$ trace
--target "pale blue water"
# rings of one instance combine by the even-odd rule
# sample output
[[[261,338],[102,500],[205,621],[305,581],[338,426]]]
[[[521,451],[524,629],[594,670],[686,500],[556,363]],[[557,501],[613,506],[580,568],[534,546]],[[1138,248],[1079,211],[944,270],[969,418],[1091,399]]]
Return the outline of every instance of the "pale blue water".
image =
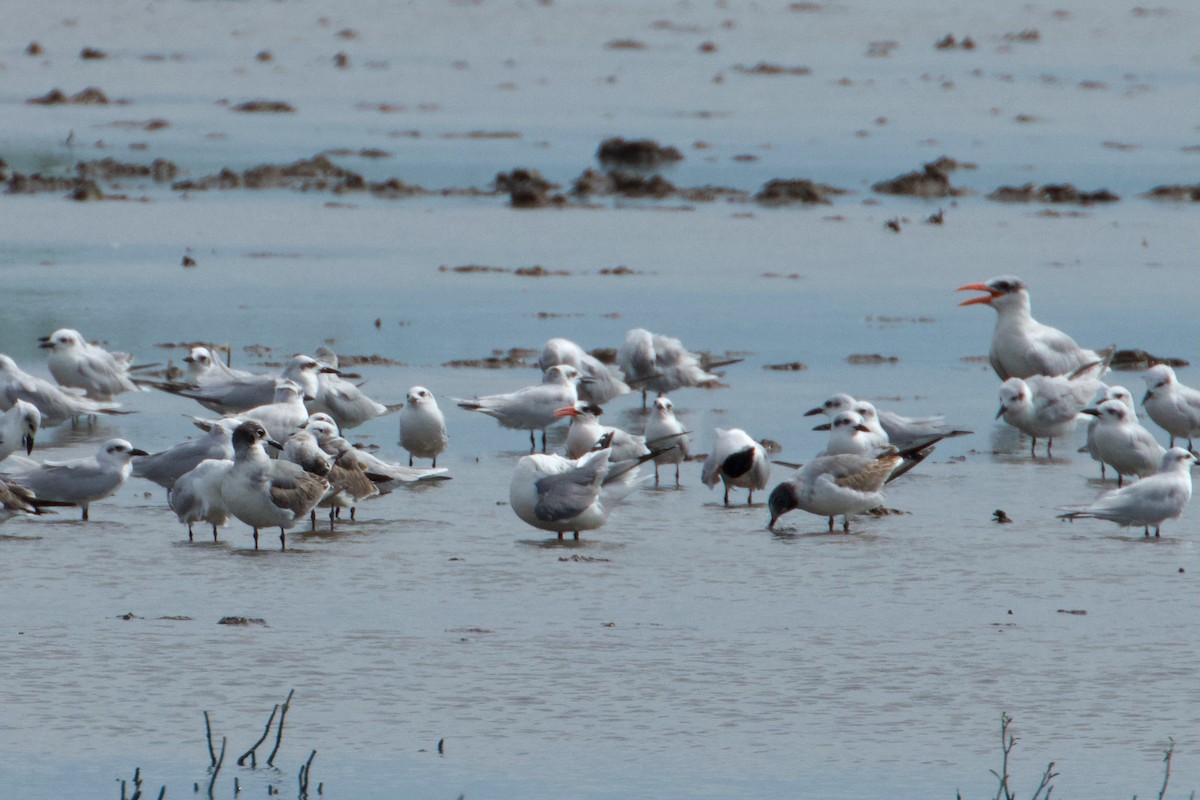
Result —
[[[92,509],[93,522],[12,520],[0,529],[0,785],[24,798],[112,797],[141,765],[148,793],[181,797],[207,782],[202,710],[231,741],[215,797],[295,790],[295,771],[313,748],[325,797],[948,797],[994,796],[1000,712],[1016,717],[1013,773],[1023,794],[1053,759],[1063,796],[1124,797],[1158,791],[1167,737],[1177,740],[1170,797],[1200,786],[1196,505],[1154,543],[1098,522],[1059,523],[1059,506],[1089,502],[1104,488],[1077,435],[1034,462],[1024,441],[993,421],[998,381],[986,366],[961,360],[987,352],[993,313],[957,306],[956,286],[1012,271],[1032,285],[1035,315],[1094,347],[1114,343],[1199,361],[1196,209],[1128,197],[1158,183],[1195,181],[1195,118],[1186,71],[1194,11],[1134,17],[1121,5],[1078,5],[1064,21],[1046,9],[954,10],[933,4],[832,6],[823,11],[634,5],[124,4],[21,4],[4,31],[1,156],[20,169],[90,157],[171,158],[196,175],[309,156],[329,147],[384,147],[395,154],[362,170],[433,186],[484,186],[496,172],[525,164],[563,182],[581,172],[604,135],[649,135],[687,150],[671,181],[755,189],[769,177],[812,177],[859,191],[827,208],[766,210],[743,204],[609,203],[604,208],[513,212],[501,198],[380,200],[272,191],[179,194],[133,185],[149,202],[70,203],[55,196],[0,197],[0,350],[45,375],[37,338],[65,325],[150,361],[184,356],[154,344],[201,339],[234,344],[238,366],[255,365],[241,345],[390,356],[406,366],[361,368],[373,396],[395,403],[413,383],[431,387],[448,413],[452,481],[368,503],[334,535],[294,533],[289,551],[252,553],[244,525],[227,527],[220,544],[188,543],[155,485],[134,482]],[[801,413],[841,390],[908,414],[940,413],[977,434],[945,443],[889,496],[907,514],[859,521],[854,536],[826,535],[823,520],[796,513],[772,536],[763,506],[723,508],[687,463],[683,490],[644,490],[579,545],[549,542],[506,508],[508,477],[527,440],[444,399],[513,389],[536,380],[534,370],[453,370],[441,364],[566,335],[587,347],[616,346],[630,326],[672,333],[696,349],[745,353],[720,390],[680,392],[674,400],[703,453],[717,424],[781,442],[780,458],[803,462],[824,445]],[[981,165],[952,179],[983,193],[1002,183],[1065,181],[1128,196],[1078,217],[1040,217],[1041,207],[873,198],[866,187],[945,153]],[[190,435],[190,402],[146,392],[121,398],[137,414],[39,438],[38,457],[77,457],[113,434],[155,451]],[[232,767],[290,688],[296,688],[277,773]],[[57,85],[70,93],[92,84],[131,106],[44,109],[22,102]],[[236,116],[214,101],[258,96],[294,100],[302,112],[286,119]],[[442,272],[437,267],[472,264],[569,270],[562,278]],[[399,459],[395,419],[385,417],[352,432]],[[739,77],[732,64],[809,64],[813,76]],[[933,51],[931,42],[951,31],[982,42],[974,53]],[[442,132],[520,130],[521,139],[445,140]],[[1002,34],[1032,26],[1044,39],[1000,53]],[[128,131],[113,120],[169,118],[163,132]],[[895,366],[848,366],[855,352],[900,357]],[[611,420],[639,426],[635,399],[611,406]],[[225,614],[265,618],[268,627],[217,627]],[[867,58],[869,41],[902,41],[889,59]],[[405,104],[401,115],[354,110],[359,101]],[[106,62],[79,62],[83,43],[111,51]],[[647,51],[605,50],[605,41],[643,39]],[[659,18],[700,27],[690,34],[653,27]],[[808,370],[782,374],[762,365],[800,360]],[[350,71],[328,65],[338,49],[352,54]],[[602,277],[599,269],[625,265],[643,274]],[[38,60],[20,54],[36,38],[48,52]],[[1124,92],[1127,71],[1153,91]],[[145,53],[177,53],[182,61],[141,61]],[[1004,508],[1016,524],[993,525],[993,509]],[[1079,80],[1104,80],[1109,90],[1077,89]],[[1036,125],[1011,122],[1018,112],[1047,118]],[[1116,374],[1139,397],[1137,373]],[[945,226],[920,223],[942,206]],[[898,236],[882,224],[906,217]]]

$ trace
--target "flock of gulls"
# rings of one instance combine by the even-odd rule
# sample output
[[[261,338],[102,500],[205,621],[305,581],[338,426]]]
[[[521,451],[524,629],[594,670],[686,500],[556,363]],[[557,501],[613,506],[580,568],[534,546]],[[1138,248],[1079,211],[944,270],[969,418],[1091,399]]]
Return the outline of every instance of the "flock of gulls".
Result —
[[[448,479],[436,461],[449,445],[444,416],[430,390],[414,385],[404,403],[388,406],[368,397],[327,348],[292,357],[277,375],[234,370],[206,347],[191,348],[182,378],[155,379],[127,354],[110,352],[64,328],[41,340],[53,382],[27,373],[5,354],[0,357],[0,520],[49,513],[54,507],[77,506],[87,521],[91,504],[112,495],[132,476],[166,487],[169,505],[192,538],[194,524],[210,525],[216,542],[219,528],[235,518],[251,528],[257,549],[260,530],[278,528],[283,548],[287,530],[308,517],[315,530],[317,508],[328,509],[330,528],[341,511],[407,483]],[[617,351],[616,365],[603,363],[569,339],[551,339],[540,354],[541,382],[509,393],[451,400],[462,409],[490,416],[505,428],[530,432],[530,454],[519,459],[510,482],[510,506],[523,522],[561,537],[602,527],[621,499],[672,465],[679,486],[680,464],[690,459],[691,434],[676,417],[669,393],[718,381],[717,369],[737,361],[706,362],[673,337],[633,328]],[[1017,277],[1003,276],[959,288],[983,293],[959,305],[988,304],[998,313],[988,360],[1000,379],[998,417],[1030,437],[1034,458],[1041,438],[1049,456],[1055,440],[1088,420],[1086,450],[1100,465],[1102,479],[1115,470],[1118,485],[1088,506],[1059,515],[1064,519],[1096,518],[1158,535],[1161,524],[1181,516],[1192,494],[1193,441],[1200,437],[1200,391],[1180,384],[1170,366],[1156,364],[1144,372],[1143,411],[1170,437],[1167,448],[1143,425],[1131,391],[1103,382],[1114,347],[1100,352],[1080,347],[1070,336],[1032,318],[1028,286]],[[971,433],[951,428],[942,417],[909,418],[839,393],[806,413],[827,416],[828,446],[803,465],[770,460],[766,447],[742,429],[716,429],[700,477],[707,487],[723,484],[726,506],[734,489],[747,489],[747,503],[768,486],[772,462],[796,470],[768,494],[769,529],[791,510],[827,517],[831,532],[839,515],[848,533],[851,517],[883,506],[885,486],[919,464],[942,439]],[[195,401],[212,415],[191,417],[202,434],[153,455],[118,437],[105,442],[93,457],[60,462],[30,459],[39,429],[123,413],[114,399],[123,392],[154,389]],[[365,422],[398,411],[401,445],[408,453],[407,464],[382,459],[345,439],[343,433]],[[644,430],[636,434],[600,422],[604,403],[640,390],[647,413]],[[546,453],[546,429],[569,418],[564,454]]]

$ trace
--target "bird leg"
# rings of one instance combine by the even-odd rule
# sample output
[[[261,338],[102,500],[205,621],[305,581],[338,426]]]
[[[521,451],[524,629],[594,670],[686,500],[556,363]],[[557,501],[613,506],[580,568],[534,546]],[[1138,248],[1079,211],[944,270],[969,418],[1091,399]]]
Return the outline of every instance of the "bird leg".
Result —
[[[748,495],[747,504],[748,506],[752,504],[753,489],[752,488],[748,490]]]
[[[850,528],[849,519],[848,515],[843,515],[843,533],[850,533]]]
[[[557,537],[559,541],[563,540],[564,535],[564,531],[558,531],[557,533]]]
[[[580,535],[579,531],[574,531],[573,534],[573,539],[578,542]]]
[[[350,510],[350,517],[351,521],[355,521],[356,513],[356,507],[352,506]]]
[[[336,507],[331,507],[329,517],[329,529],[331,532],[334,531],[334,527],[335,513]]]
[[[311,529],[314,533],[316,531],[315,508],[310,511],[310,519]]]
[[[1047,457],[1050,458],[1052,449],[1053,441],[1053,437],[1049,437],[1047,440]]]
[[[1160,526],[1156,526],[1155,531],[1155,538],[1160,538]]]
[[[531,448],[531,453],[534,453],[536,450],[536,443],[535,434],[533,429],[530,430]]]
[[[654,467],[655,475],[655,487],[659,487],[659,476],[658,465],[659,464],[655,463],[655,469]]]
[[[680,476],[679,469],[680,471],[679,463],[676,463],[675,468],[675,481],[677,489],[680,485]]]
[[[436,468],[437,461],[437,457],[436,454],[433,458],[432,463],[432,468]]]
[[[834,529],[835,520],[833,516],[829,516],[828,519],[828,529],[831,533]]]
[[[1036,459],[1036,452],[1037,436],[1032,437],[1031,450],[1031,457]]]
[[[253,528],[253,537],[255,550],[258,550],[259,538],[259,533],[257,528]]]
[[[413,457],[411,453],[410,452],[409,459],[409,466],[413,468]]]
[[[1123,478],[1122,474],[1118,472],[1118,488],[1121,488],[1123,485]]]
[[[726,484],[724,491],[724,505],[727,507],[729,504],[729,489]]]
[[[82,515],[81,517],[82,521],[89,521],[89,506],[86,504],[82,506]]]
[[[193,537],[192,524],[188,522],[188,528],[189,542],[193,542]]]
[[[284,528],[281,527],[280,530],[281,552],[286,550],[286,534]]]
[[[218,540],[218,532],[217,525],[213,523],[212,527],[213,533],[213,540],[215,544]]]
[[[547,433],[546,429],[542,429],[542,452],[545,453],[547,452]]]
[[[642,408],[644,411],[647,407],[646,400],[647,402],[647,391],[644,387],[642,390]]]

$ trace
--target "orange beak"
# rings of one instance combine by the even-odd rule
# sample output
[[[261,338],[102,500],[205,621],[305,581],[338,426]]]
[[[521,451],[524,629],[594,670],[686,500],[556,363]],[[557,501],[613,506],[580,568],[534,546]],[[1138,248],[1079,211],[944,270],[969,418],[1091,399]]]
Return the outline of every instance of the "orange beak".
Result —
[[[578,415],[578,411],[574,406],[557,409],[552,414],[557,418],[569,416],[573,417]]]
[[[956,291],[981,291],[987,293],[983,296],[977,297],[962,302],[958,305],[965,306],[975,304],[989,304],[995,299],[1003,294],[993,290],[984,284],[979,283],[961,286]]]

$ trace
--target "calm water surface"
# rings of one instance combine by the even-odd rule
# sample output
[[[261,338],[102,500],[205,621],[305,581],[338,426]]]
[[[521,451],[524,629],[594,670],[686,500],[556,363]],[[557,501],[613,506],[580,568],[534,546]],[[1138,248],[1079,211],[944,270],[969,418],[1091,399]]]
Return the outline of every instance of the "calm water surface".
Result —
[[[984,364],[993,313],[957,306],[956,286],[1012,271],[1032,284],[1036,315],[1095,347],[1111,343],[1199,361],[1196,210],[1133,197],[1153,185],[1194,179],[1195,107],[1186,103],[1190,10],[1133,15],[1122,4],[1014,10],[1001,17],[913,2],[904,14],[853,4],[805,14],[779,6],[508,5],[114,4],[28,4],[5,34],[2,157],[22,170],[96,157],[172,158],[193,175],[309,156],[329,147],[386,147],[394,157],[353,167],[432,186],[485,186],[497,172],[523,163],[565,182],[583,170],[604,135],[650,135],[688,150],[672,181],[755,189],[769,177],[813,177],[858,191],[826,208],[768,210],[745,204],[607,203],[601,208],[515,213],[498,197],[382,201],[280,192],[179,193],[133,185],[148,202],[71,203],[56,196],[0,197],[0,350],[46,375],[36,338],[66,325],[151,361],[184,356],[162,343],[202,340],[233,344],[237,366],[258,364],[241,346],[263,344],[277,357],[330,343],[339,353],[390,356],[404,366],[361,368],[371,394],[394,403],[415,383],[432,388],[448,415],[452,480],[369,501],[334,533],[294,531],[288,551],[252,550],[249,529],[233,523],[216,543],[188,543],[156,485],[135,481],[92,509],[92,520],[12,521],[0,528],[0,783],[27,798],[114,797],[139,765],[152,792],[184,797],[208,779],[202,710],[230,744],[215,796],[265,796],[268,783],[294,792],[296,770],[313,748],[325,797],[946,797],[993,796],[1000,712],[1016,718],[1015,785],[1028,792],[1052,759],[1065,796],[1124,797],[1157,791],[1167,739],[1176,739],[1172,796],[1200,786],[1198,506],[1153,542],[1098,522],[1060,523],[1054,515],[1107,489],[1076,435],[1031,460],[1027,441],[993,420],[998,382]],[[558,543],[523,525],[507,506],[509,475],[527,440],[444,399],[510,390],[536,381],[536,371],[453,369],[442,364],[565,335],[588,347],[615,347],[634,325],[669,332],[696,349],[745,355],[718,390],[678,392],[676,405],[704,453],[718,424],[780,442],[782,459],[803,462],[824,445],[801,413],[841,390],[908,414],[941,413],[976,435],[949,441],[889,494],[898,515],[858,521],[853,536],[826,534],[823,520],[796,512],[772,535],[762,501],[725,508],[687,463],[681,489],[647,487],[582,542]],[[1038,207],[872,198],[866,186],[945,153],[981,163],[953,180],[985,194],[1000,183],[1066,181],[1125,194],[1122,203],[1049,217]],[[55,459],[87,455],[111,435],[155,451],[189,436],[193,403],[154,392],[121,398],[134,415],[45,433],[35,455]],[[296,690],[276,771],[232,766],[291,688]],[[104,109],[29,107],[26,97],[95,84],[133,103]],[[293,99],[301,112],[279,122],[238,117],[214,102],[254,96]],[[542,266],[571,274],[538,279],[440,271],[440,265]],[[353,437],[401,459],[394,417],[356,428]],[[812,77],[749,78],[732,67],[764,61],[812,66]],[[609,418],[636,429],[643,419],[632,396],[612,403]],[[948,30],[983,42],[975,53],[932,50]],[[172,126],[154,135],[113,123],[159,116]],[[519,131],[517,139],[444,138],[470,130]],[[848,366],[849,354],[897,356],[895,365]],[[1005,44],[1003,33],[1037,27],[1041,44]],[[354,110],[358,102],[405,104],[399,116]],[[901,42],[889,59],[865,56],[876,40]],[[267,626],[217,626],[227,614],[265,619]],[[78,60],[83,43],[111,51],[103,63]],[[644,40],[645,51],[605,49],[617,37]],[[338,49],[352,54],[350,71],[328,65]],[[41,60],[20,54],[31,39],[47,47]],[[1136,372],[1112,376],[1141,396]],[[1018,112],[1044,117],[1041,127],[1012,122]],[[267,47],[276,60],[260,70],[252,55]],[[945,226],[920,222],[941,205]],[[801,373],[762,369],[797,360]],[[638,275],[600,275],[623,264]],[[995,526],[996,507],[1016,521]]]

